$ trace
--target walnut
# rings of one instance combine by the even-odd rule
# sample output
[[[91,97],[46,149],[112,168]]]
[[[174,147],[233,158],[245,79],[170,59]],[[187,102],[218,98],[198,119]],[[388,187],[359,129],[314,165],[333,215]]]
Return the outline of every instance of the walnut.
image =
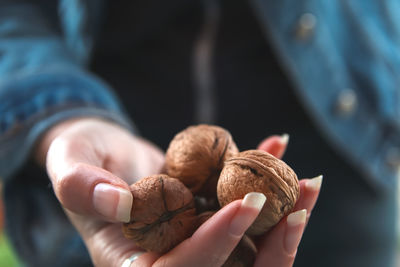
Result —
[[[128,238],[134,240],[136,244],[146,250],[161,253],[165,253],[187,238],[190,237],[194,230],[194,223],[196,219],[196,213],[192,193],[177,179],[160,174],[144,178],[130,186],[133,197],[133,205],[131,213],[131,222],[123,224],[123,234]]]
[[[297,177],[295,173],[286,163],[266,152],[259,150],[244,151],[233,157],[225,161],[225,165],[220,176],[217,187],[217,194],[220,205],[223,206],[237,199],[242,199],[248,192],[261,192],[266,196],[267,200],[259,215],[247,232],[249,235],[258,235],[266,232],[273,226],[279,222],[281,218],[289,213],[293,208],[299,196],[299,185]]]
[[[171,176],[179,179],[195,194],[206,196],[215,196],[216,192],[216,185],[225,160],[238,153],[238,149],[229,132],[221,127],[208,125],[200,125],[189,127],[177,134],[170,143],[166,153],[166,162],[165,169],[167,174]]]

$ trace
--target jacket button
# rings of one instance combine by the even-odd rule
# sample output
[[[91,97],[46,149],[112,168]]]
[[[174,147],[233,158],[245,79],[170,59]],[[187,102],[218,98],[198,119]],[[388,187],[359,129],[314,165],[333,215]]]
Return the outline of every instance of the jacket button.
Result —
[[[310,13],[304,13],[299,19],[297,25],[295,33],[297,39],[300,40],[304,41],[308,39],[313,35],[316,25],[317,21],[316,16]]]
[[[345,89],[340,92],[337,98],[336,105],[336,113],[340,116],[346,117],[352,114],[355,110],[356,109],[358,100],[357,101],[357,96],[354,90],[350,89]]]
[[[387,151],[385,160],[387,165],[392,169],[396,171],[399,171],[400,169],[400,152],[399,148],[393,147]]]

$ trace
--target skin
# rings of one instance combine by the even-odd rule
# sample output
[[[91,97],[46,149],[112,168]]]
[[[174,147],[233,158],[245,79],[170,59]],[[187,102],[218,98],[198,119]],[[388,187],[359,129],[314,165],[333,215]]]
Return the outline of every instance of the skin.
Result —
[[[123,237],[121,230],[121,223],[112,218],[102,216],[94,209],[92,199],[94,186],[99,183],[108,183],[121,188],[129,190],[129,185],[143,177],[157,173],[161,170],[164,160],[164,153],[148,141],[135,136],[114,123],[94,118],[78,118],[59,123],[45,134],[37,147],[35,156],[38,162],[46,168],[56,195],[73,224],[81,235],[96,266],[119,266],[134,253],[142,250]],[[259,211],[253,208],[241,206],[242,200],[237,200],[224,207],[202,225],[192,236],[164,255],[153,253],[143,253],[131,266],[221,266],[239,241],[245,231],[257,217]],[[291,227],[287,224],[286,217],[271,231],[257,240],[258,253],[255,266],[292,266],[301,237],[306,223]],[[308,179],[302,179],[300,183],[301,195],[294,210],[307,209],[307,217],[309,218],[320,191],[306,187]],[[279,142],[279,138],[275,136],[263,141],[258,147],[279,157],[283,155],[286,145]],[[294,249],[287,249],[284,240],[288,233],[294,234]],[[230,223],[235,219],[239,220],[242,228],[231,233]]]

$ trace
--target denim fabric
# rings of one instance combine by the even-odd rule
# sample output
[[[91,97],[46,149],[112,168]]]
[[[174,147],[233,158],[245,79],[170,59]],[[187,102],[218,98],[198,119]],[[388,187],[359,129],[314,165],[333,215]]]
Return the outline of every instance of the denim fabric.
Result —
[[[97,116],[112,120],[133,130],[132,124],[125,116],[116,97],[110,88],[102,81],[84,70],[84,60],[80,57],[89,53],[90,47],[71,40],[78,38],[79,30],[74,31],[67,27],[66,33],[69,41],[66,45],[61,34],[60,24],[56,25],[51,16],[43,16],[47,11],[42,10],[43,6],[21,3],[26,1],[0,1],[0,152],[0,177],[7,178],[26,160],[32,147],[40,135],[53,124],[71,117],[82,116]],[[73,10],[63,14],[69,16],[69,22],[75,26],[76,15],[85,15]],[[47,10],[51,14],[57,13],[57,10]],[[69,38],[68,34],[76,34]],[[70,9],[79,7],[73,5]]]
[[[395,0],[379,1],[304,1],[284,0],[278,1],[252,0],[253,6],[267,37],[271,42],[283,67],[289,76],[301,100],[327,139],[366,179],[348,186],[355,191],[363,182],[380,192],[368,193],[368,201],[373,200],[377,194],[387,194],[387,198],[370,209],[385,217],[395,209],[391,205],[381,209],[380,204],[392,203],[400,157],[400,107],[399,103],[400,61],[400,12],[400,2]],[[10,225],[21,220],[27,208],[18,196],[30,196],[39,203],[42,196],[35,186],[23,188],[21,180],[30,168],[26,167],[21,173],[15,173],[26,161],[33,146],[43,132],[57,122],[71,117],[92,115],[109,119],[128,127],[132,127],[116,97],[104,82],[85,71],[103,18],[103,1],[89,0],[30,1],[16,0],[0,0],[0,176],[6,180],[6,201],[10,231],[14,244],[25,260],[32,257],[22,243],[30,234],[37,233],[33,227],[21,234],[24,225]],[[349,112],[342,114],[337,107],[340,95],[350,89],[356,100],[355,105]],[[87,252],[81,249],[82,244],[71,246],[64,240],[71,253],[87,261]],[[314,20],[311,28],[301,28],[301,21],[305,13]],[[72,243],[80,239],[69,224],[64,226],[71,234]],[[46,238],[32,239],[32,245],[37,242],[45,247]],[[341,189],[338,183],[327,190],[332,194]],[[63,265],[73,264],[80,261],[66,258]],[[48,258],[34,262],[47,264],[53,260]],[[18,213],[12,212],[15,203],[20,203]],[[368,229],[374,229],[380,223],[371,222]],[[359,210],[360,220],[369,211]],[[323,229],[318,229],[320,238],[325,237]],[[49,244],[57,243],[57,238],[49,239]],[[347,222],[342,218],[341,226],[353,222]],[[48,210],[50,221],[55,220]],[[319,236],[313,235],[312,240],[316,240]],[[353,192],[347,192],[349,198]],[[352,200],[345,198],[343,202]]]
[[[99,117],[113,121],[134,131],[132,124],[123,111],[116,96],[107,84],[85,70],[91,47],[91,39],[96,31],[88,26],[96,12],[92,12],[87,16],[88,10],[84,8],[85,1],[63,1],[69,4],[60,5],[55,1],[9,1],[1,0],[0,5],[0,176],[4,181],[7,231],[13,245],[25,266],[91,266],[90,258],[80,237],[64,215],[48,184],[48,179],[43,171],[38,171],[27,162],[32,149],[43,132],[57,122],[73,117],[86,116]],[[93,5],[101,1],[91,1]]]
[[[88,74],[71,70],[54,68],[48,71],[30,73],[29,75],[21,75],[16,79],[0,84],[0,97],[1,101],[0,108],[0,144],[0,176],[7,178],[26,160],[32,147],[40,135],[53,124],[71,117],[84,116],[100,117],[114,121],[132,129],[128,119],[121,114],[115,96],[108,90],[102,82]]]
[[[330,140],[356,167],[362,171],[374,187],[387,188],[395,185],[398,167],[389,165],[386,157],[391,157],[392,153],[396,154],[400,147],[400,92],[398,87],[400,74],[400,53],[394,49],[400,45],[400,13],[393,13],[393,9],[400,8],[398,1],[269,1],[255,0],[256,10],[265,27],[266,34],[270,38],[282,60],[284,67],[291,77],[305,106]],[[338,114],[335,106],[341,91],[351,88],[357,97],[357,106],[353,112],[345,116]],[[295,37],[297,27],[301,14],[312,13],[317,20],[311,36],[304,40]]]

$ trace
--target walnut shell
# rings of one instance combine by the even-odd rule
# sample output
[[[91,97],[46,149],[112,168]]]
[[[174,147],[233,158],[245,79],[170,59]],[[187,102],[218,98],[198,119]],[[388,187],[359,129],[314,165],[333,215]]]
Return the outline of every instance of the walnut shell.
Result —
[[[190,191],[177,179],[169,177],[166,175],[155,175],[144,178],[130,186],[133,197],[133,205],[131,213],[131,222],[123,224],[123,234],[128,238],[134,240],[136,244],[146,250],[161,253],[165,253],[187,238],[191,236],[196,218],[196,212],[194,206],[193,196]]]
[[[242,199],[248,192],[260,192],[264,194],[267,199],[265,204],[259,215],[247,232],[249,235],[258,235],[266,232],[273,226],[279,222],[281,218],[289,213],[293,208],[299,196],[299,184],[296,173],[284,162],[268,153],[261,150],[248,150],[240,153],[236,156],[227,160],[220,176],[217,187],[217,194],[220,205],[223,206],[237,199]]]
[[[228,131],[218,126],[207,125],[203,125],[191,126],[177,134],[170,143],[166,153],[166,160],[165,167],[166,173],[172,177],[176,177],[182,181],[193,193],[205,196],[215,196],[216,192],[216,186],[221,169],[222,170],[224,161],[239,152],[237,147]]]

